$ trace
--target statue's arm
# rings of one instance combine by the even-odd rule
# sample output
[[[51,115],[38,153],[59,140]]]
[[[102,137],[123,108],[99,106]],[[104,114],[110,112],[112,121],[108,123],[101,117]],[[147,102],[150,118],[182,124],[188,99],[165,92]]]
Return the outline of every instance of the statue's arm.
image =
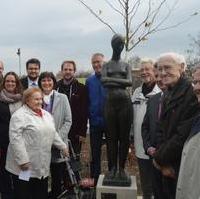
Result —
[[[111,82],[120,84],[126,86],[132,86],[132,81],[130,81],[127,79],[117,78],[107,77],[102,79],[104,80],[101,82]]]
[[[101,75],[101,79],[102,83],[106,82],[107,72],[107,64],[104,64],[102,68]]]
[[[129,86],[132,86],[132,72],[131,67],[128,63],[127,66],[127,79]]]
[[[102,82],[104,83],[109,82],[116,83],[120,85],[127,86],[132,86],[132,79],[131,68],[128,64],[127,67],[127,74],[126,79],[118,77],[117,78],[113,77],[109,77],[104,75],[102,75]]]

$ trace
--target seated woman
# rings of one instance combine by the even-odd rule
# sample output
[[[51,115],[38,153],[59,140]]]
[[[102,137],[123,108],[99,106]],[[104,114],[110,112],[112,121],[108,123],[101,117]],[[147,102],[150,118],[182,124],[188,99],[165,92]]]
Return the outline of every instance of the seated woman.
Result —
[[[67,144],[68,140],[68,135],[72,122],[70,105],[67,96],[56,91],[54,89],[56,86],[56,79],[52,72],[42,72],[39,77],[38,84],[41,89],[43,93],[43,109],[44,109],[50,113],[51,113],[54,119],[56,130],[60,136],[63,141]],[[63,178],[65,177],[64,172],[65,174],[65,159],[61,157],[60,150],[56,149],[58,148],[53,147],[52,150],[51,167],[50,165],[51,175],[51,191],[52,199],[56,198],[61,194],[62,190],[61,190]]]
[[[13,178],[14,194],[16,199],[47,199],[48,193],[48,179],[51,156],[51,148],[54,144],[58,149],[62,150],[63,155],[66,156],[68,155],[68,147],[62,140],[56,131],[54,122],[52,116],[46,111],[42,109],[42,91],[38,88],[31,88],[24,91],[23,96],[23,106],[14,113],[11,118],[10,123],[9,135],[10,141],[8,148],[7,158],[6,163],[6,169],[11,173]],[[26,179],[20,175],[26,171]],[[23,179],[19,179],[20,176]]]
[[[22,102],[21,103],[22,95],[22,87],[19,78],[16,73],[12,72],[8,72],[3,79],[2,82],[0,90],[0,188],[1,198],[4,199],[13,199],[13,192],[11,179],[10,175],[5,169],[6,158],[7,150],[9,142],[9,126],[11,115],[21,106]]]
[[[114,35],[112,39],[111,43],[113,50],[113,54],[112,58],[108,63],[104,64],[102,72],[102,78],[101,80],[105,88],[107,88],[107,93],[105,105],[106,134],[108,154],[108,161],[110,173],[108,176],[112,178],[115,177],[117,170],[119,170],[119,177],[124,178],[125,182],[127,180],[127,176],[126,176],[124,171],[126,159],[128,153],[129,145],[129,136],[132,120],[132,110],[131,99],[129,93],[126,88],[132,86],[132,78],[130,65],[120,60],[120,56],[122,51],[124,47],[124,39],[119,35]],[[119,161],[118,158],[118,153],[119,155]]]

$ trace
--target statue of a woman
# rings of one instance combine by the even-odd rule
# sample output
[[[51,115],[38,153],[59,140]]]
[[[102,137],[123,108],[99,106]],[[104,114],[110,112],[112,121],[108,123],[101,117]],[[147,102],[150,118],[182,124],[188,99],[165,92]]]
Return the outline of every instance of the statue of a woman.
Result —
[[[123,183],[125,181],[130,181],[127,176],[124,170],[129,147],[129,136],[132,120],[132,113],[133,115],[131,100],[130,95],[126,88],[132,86],[132,81],[131,68],[128,63],[126,63],[120,60],[120,56],[125,44],[123,37],[117,34],[113,36],[111,43],[113,50],[112,60],[103,65],[102,76],[101,80],[103,84],[107,91],[107,95],[105,105],[105,109],[106,133],[107,144],[108,158],[108,163],[109,171],[104,180],[104,185],[109,185],[109,182],[117,178],[120,181],[122,181],[122,184],[114,183],[116,185],[123,186]],[[124,186],[128,185],[126,182]]]

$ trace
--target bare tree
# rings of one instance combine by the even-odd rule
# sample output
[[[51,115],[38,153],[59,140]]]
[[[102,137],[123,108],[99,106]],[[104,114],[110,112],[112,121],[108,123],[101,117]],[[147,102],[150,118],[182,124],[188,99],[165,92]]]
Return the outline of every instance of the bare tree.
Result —
[[[196,12],[176,23],[172,24],[168,26],[165,26],[165,23],[170,16],[175,10],[177,6],[179,0],[175,0],[171,5],[168,0],[112,0],[114,1],[108,0],[103,0],[110,8],[110,9],[121,17],[122,21],[123,30],[126,42],[125,45],[126,52],[129,52],[141,42],[147,40],[150,35],[159,31],[174,28],[188,21],[194,16],[199,13]],[[89,10],[91,14],[95,16],[98,20],[106,26],[114,33],[119,32],[116,31],[116,27],[104,18],[103,13],[101,9],[96,10],[91,6],[83,0],[78,0],[81,4]],[[141,18],[141,12],[145,12],[142,14],[144,18]],[[135,20],[139,18],[141,20]]]
[[[195,37],[191,35],[189,35],[190,41],[190,45],[189,49],[186,50],[187,59],[187,63],[189,68],[193,68],[197,63],[200,63],[200,32],[199,32],[196,37]]]

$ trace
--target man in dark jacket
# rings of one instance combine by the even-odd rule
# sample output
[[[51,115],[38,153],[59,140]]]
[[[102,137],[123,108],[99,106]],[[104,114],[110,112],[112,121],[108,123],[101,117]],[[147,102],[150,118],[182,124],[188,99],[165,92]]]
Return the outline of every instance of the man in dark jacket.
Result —
[[[142,136],[144,149],[146,154],[150,156],[151,161],[156,151],[156,137],[157,139],[156,133],[157,125],[160,117],[163,95],[164,97],[163,93],[166,89],[166,86],[163,84],[162,79],[160,75],[157,70],[157,68],[155,65],[155,70],[156,82],[158,86],[161,90],[161,92],[153,96],[148,100],[147,105],[146,113],[142,124]],[[162,175],[160,171],[154,167],[152,169],[152,175],[153,191],[154,199],[165,199],[165,195],[163,191],[162,182]]]
[[[88,111],[87,92],[85,85],[79,83],[75,76],[76,69],[76,65],[74,61],[64,61],[61,66],[61,70],[64,78],[57,82],[57,88],[58,92],[66,94],[68,98],[70,104],[72,115],[72,125],[68,136],[72,143],[74,150],[77,155],[80,155],[81,147],[81,142],[85,140],[87,128]]]
[[[166,197],[170,199],[174,199],[176,190],[177,176],[179,171],[181,156],[182,151],[184,143],[188,136],[190,131],[191,126],[184,122],[194,116],[199,110],[199,106],[191,84],[184,76],[185,67],[185,62],[184,57],[178,54],[174,53],[167,53],[160,56],[158,60],[158,69],[161,75],[163,82],[167,87],[167,91],[164,98],[163,103],[160,121],[159,125],[157,142],[158,149],[154,155],[154,165],[159,169],[160,169],[164,177],[164,184]]]
[[[26,66],[27,76],[21,79],[21,82],[24,90],[28,88],[34,87],[38,87],[38,79],[40,71],[40,62],[39,60],[35,58],[33,58],[29,59],[26,63]]]

